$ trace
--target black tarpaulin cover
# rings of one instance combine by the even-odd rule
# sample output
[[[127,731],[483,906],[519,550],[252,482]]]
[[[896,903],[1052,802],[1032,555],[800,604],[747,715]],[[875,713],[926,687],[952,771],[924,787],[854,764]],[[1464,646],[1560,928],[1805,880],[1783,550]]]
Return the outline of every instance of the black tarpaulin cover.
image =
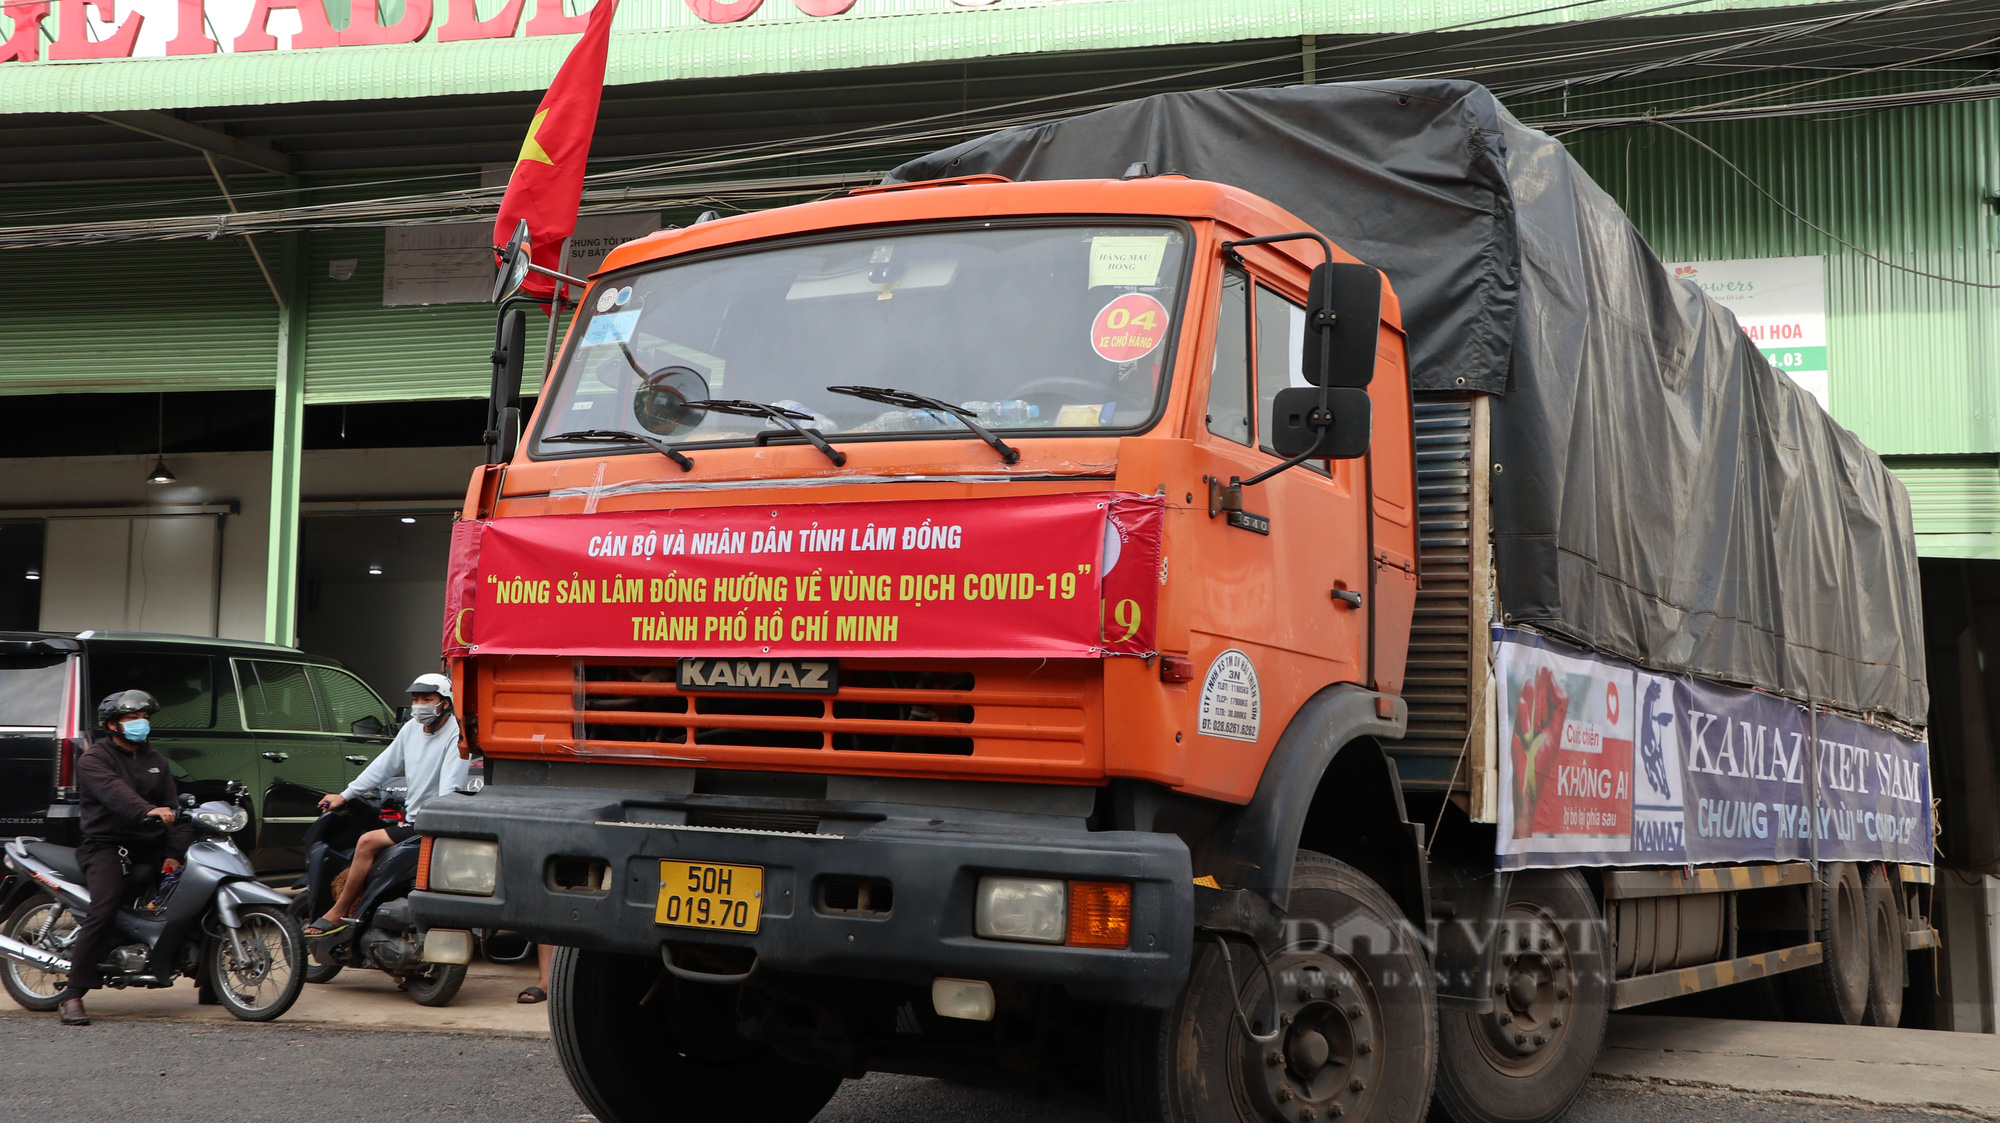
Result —
[[[1536,625],[1660,671],[1685,672],[1923,725],[1927,708],[1917,562],[1907,492],[1878,458],[1763,359],[1726,310],[1667,273],[1622,212],[1553,139],[1516,122],[1483,86],[1422,80],[1161,95],[1066,120],[993,134],[914,160],[890,173],[892,183],[992,172],[1018,179],[1110,178],[1143,161],[1151,171],[1233,183],[1283,206],[1389,277],[1402,306],[1413,383],[1420,392],[1476,390],[1492,394],[1494,545],[1500,606],[1512,623]]]

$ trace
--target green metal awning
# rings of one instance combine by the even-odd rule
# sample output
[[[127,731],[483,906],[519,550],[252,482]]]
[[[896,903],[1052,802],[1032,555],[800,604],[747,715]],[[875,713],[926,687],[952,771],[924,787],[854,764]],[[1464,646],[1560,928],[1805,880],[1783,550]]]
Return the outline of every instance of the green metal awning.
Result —
[[[1428,31],[1473,24],[1487,30],[1513,25],[1558,24],[1649,12],[1677,16],[1783,8],[1824,8],[1833,0],[1697,0],[1664,6],[1647,0],[1599,0],[1562,4],[1539,0],[1428,0],[1378,5],[1349,0],[860,0],[842,16],[805,17],[791,0],[767,0],[743,22],[713,25],[695,17],[685,0],[626,0],[617,15],[606,78],[609,85],[871,68],[918,63],[1298,37],[1304,35],[1361,36]],[[420,41],[408,44],[74,62],[0,62],[0,103],[7,113],[104,113],[141,110],[505,93],[544,89],[575,39],[562,35],[439,43],[436,22]],[[498,0],[485,0],[481,13],[499,11]]]

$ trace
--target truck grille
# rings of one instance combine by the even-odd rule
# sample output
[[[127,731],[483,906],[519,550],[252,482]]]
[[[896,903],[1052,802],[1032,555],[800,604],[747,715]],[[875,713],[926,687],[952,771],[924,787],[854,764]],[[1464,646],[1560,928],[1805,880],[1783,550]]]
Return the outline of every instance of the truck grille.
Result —
[[[984,773],[1008,760],[1029,763],[1038,774],[1067,765],[1097,771],[1102,757],[1094,700],[1101,688],[1101,671],[1094,661],[931,663],[926,661],[842,660],[839,691],[833,695],[683,693],[675,683],[674,662],[643,663],[606,659],[511,657],[480,662],[476,737],[483,752],[504,757],[689,760],[720,763],[735,761],[841,769],[829,757],[852,758],[858,770],[866,758],[966,758]],[[811,754],[810,765],[793,754]]]

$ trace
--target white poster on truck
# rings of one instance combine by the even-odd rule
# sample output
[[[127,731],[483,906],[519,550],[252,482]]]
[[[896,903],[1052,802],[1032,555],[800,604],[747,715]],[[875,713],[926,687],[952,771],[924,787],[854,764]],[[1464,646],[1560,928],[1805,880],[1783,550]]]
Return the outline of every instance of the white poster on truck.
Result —
[[[1824,256],[1789,257],[1665,263],[1674,277],[1694,284],[1733,313],[1747,335],[1773,367],[1813,395],[1823,409],[1830,409],[1825,270]]]

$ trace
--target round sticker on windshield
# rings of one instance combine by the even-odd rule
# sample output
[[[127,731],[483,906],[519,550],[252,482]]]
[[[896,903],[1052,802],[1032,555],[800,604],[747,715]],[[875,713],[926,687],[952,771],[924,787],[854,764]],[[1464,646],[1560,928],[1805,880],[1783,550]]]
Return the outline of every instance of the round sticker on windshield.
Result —
[[[617,290],[613,288],[607,288],[601,292],[596,303],[597,312],[608,312],[619,303],[617,297]]]
[[[1105,360],[1119,363],[1135,361],[1155,350],[1164,338],[1169,318],[1167,310],[1157,299],[1142,293],[1128,293],[1111,301],[1096,316],[1091,328],[1091,346]]]

